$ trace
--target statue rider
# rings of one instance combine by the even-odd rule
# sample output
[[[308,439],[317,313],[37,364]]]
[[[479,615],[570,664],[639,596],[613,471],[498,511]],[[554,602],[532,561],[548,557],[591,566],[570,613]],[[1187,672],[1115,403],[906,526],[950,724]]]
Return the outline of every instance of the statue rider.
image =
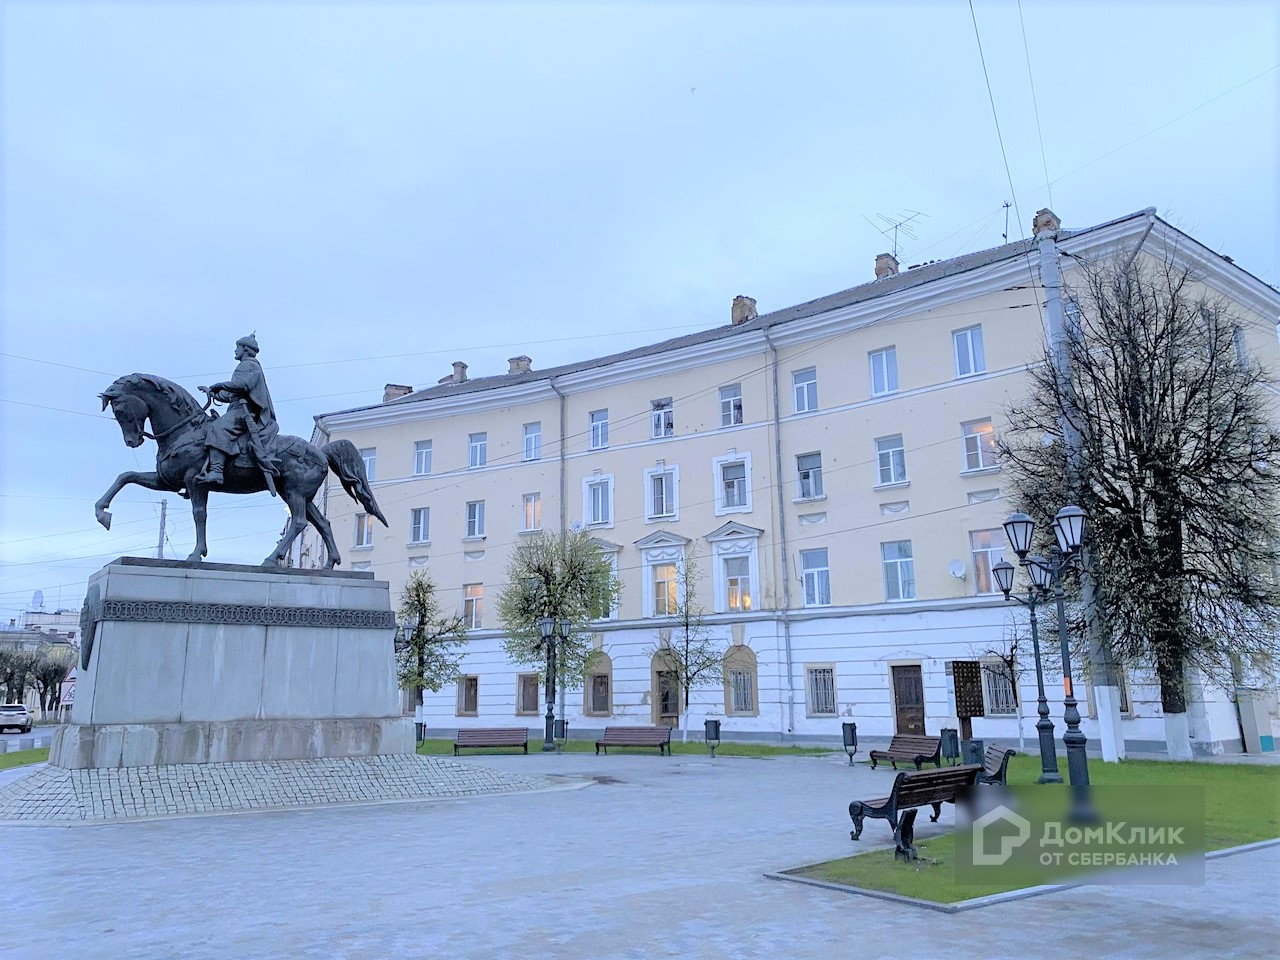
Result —
[[[262,471],[269,488],[275,493],[273,477],[279,474],[278,461],[268,455],[269,446],[280,431],[262,368],[256,358],[260,348],[253,334],[236,340],[235,359],[239,362],[230,380],[199,388],[214,399],[229,404],[226,413],[209,423],[205,440],[208,451],[208,463],[195,480],[208,485],[223,484],[226,464],[246,446]]]

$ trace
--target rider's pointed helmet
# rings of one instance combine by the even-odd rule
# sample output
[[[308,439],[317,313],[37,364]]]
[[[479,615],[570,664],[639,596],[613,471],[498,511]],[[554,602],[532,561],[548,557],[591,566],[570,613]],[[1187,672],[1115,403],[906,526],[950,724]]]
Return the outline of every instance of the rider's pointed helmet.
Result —
[[[236,341],[236,346],[242,346],[252,351],[255,356],[260,350],[255,334],[251,334],[241,338]]]

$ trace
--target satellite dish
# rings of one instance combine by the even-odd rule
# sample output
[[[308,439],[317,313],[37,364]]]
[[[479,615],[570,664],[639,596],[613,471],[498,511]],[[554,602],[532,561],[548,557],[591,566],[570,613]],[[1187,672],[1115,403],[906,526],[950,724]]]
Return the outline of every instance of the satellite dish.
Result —
[[[948,571],[951,576],[959,580],[965,579],[966,571],[965,565],[961,560],[957,559],[950,562],[948,566]]]
[[[580,532],[583,528],[583,524],[579,521],[573,521],[570,525],[570,530],[575,533]]]
[[[33,593],[31,604],[33,611],[43,611],[44,599],[42,590],[38,589]]]

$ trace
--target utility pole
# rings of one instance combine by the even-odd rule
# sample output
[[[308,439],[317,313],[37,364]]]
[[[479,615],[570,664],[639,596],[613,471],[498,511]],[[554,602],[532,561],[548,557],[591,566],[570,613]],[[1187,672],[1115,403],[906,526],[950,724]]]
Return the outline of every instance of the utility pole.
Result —
[[[1081,558],[1081,592],[1084,606],[1089,667],[1099,725],[1099,738],[1104,761],[1115,762],[1125,759],[1125,748],[1121,723],[1118,673],[1110,645],[1098,616],[1096,605],[1096,587],[1088,550],[1083,550]],[[1045,310],[1048,337],[1053,357],[1056,377],[1068,404],[1074,404],[1074,393],[1070,376],[1067,321],[1063,302],[1056,236],[1062,222],[1049,209],[1042,209],[1034,216],[1033,233],[1039,251],[1041,282],[1046,295]],[[1062,426],[1067,455],[1067,469],[1072,485],[1076,486],[1082,438],[1070,419],[1064,417]]]
[[[156,556],[159,560],[164,558],[164,544],[166,527],[167,509],[167,500],[162,500],[159,529],[156,551]]]

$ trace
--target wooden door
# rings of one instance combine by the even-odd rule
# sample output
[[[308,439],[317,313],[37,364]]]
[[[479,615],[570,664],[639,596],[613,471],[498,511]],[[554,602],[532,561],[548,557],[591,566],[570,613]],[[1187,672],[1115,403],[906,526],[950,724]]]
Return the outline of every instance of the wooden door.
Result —
[[[924,717],[924,700],[921,667],[917,665],[892,666],[892,672],[895,712],[895,729],[897,734],[908,734],[921,735],[925,734]]]
[[[656,702],[657,710],[657,721],[658,725],[677,726],[679,722],[680,706],[679,686],[677,675],[674,671],[659,671],[657,675],[658,683],[658,694]]]

